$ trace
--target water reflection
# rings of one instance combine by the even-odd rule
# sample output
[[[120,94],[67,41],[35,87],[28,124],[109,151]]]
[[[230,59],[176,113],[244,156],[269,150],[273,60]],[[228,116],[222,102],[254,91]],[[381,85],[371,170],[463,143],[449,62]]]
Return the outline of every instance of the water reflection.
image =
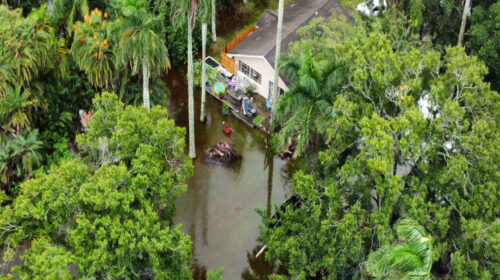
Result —
[[[286,272],[281,267],[274,263],[267,261],[262,254],[259,258],[255,258],[256,254],[259,252],[263,245],[258,245],[250,252],[247,251],[247,261],[250,267],[245,268],[241,275],[241,279],[246,280],[267,280],[271,274],[285,274]]]
[[[233,116],[223,116],[221,103],[208,96],[206,104],[207,121],[203,124],[196,120],[196,150],[198,157],[194,160],[195,174],[188,181],[188,191],[176,202],[177,210],[175,222],[184,225],[185,232],[190,235],[193,242],[194,274],[195,279],[203,279],[203,274],[207,269],[216,270],[221,267],[225,267],[224,279],[241,279],[243,271],[254,271],[250,274],[262,276],[269,272],[268,266],[257,265],[261,260],[252,261],[247,255],[249,250],[253,251],[258,245],[260,217],[255,211],[256,207],[267,209],[267,214],[271,214],[272,204],[278,204],[284,201],[289,192],[287,185],[291,168],[286,167],[289,163],[274,156],[271,150],[267,148],[265,136],[256,130],[251,130]],[[186,99],[187,93],[184,80],[184,73],[171,71],[166,80],[171,93],[169,109],[177,124],[186,127],[187,123]],[[244,158],[231,167],[221,167],[205,165],[203,161],[203,151],[222,139],[231,142],[236,151]],[[222,121],[228,123],[235,132],[229,137],[222,133]],[[195,90],[195,109],[199,110],[200,90]],[[200,119],[196,113],[195,120]]]

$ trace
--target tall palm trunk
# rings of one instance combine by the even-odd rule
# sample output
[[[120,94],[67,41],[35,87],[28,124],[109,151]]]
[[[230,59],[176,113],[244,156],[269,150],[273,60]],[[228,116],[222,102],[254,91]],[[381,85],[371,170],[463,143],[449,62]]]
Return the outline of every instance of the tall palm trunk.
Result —
[[[211,5],[211,19],[212,37],[212,42],[216,42],[217,41],[216,30],[216,0],[212,0]]]
[[[277,107],[276,106],[278,99],[278,94],[279,72],[279,66],[278,68],[279,62],[281,49],[282,33],[283,18],[284,8],[284,0],[279,0],[278,17],[277,35],[276,44],[275,64],[274,67],[275,68],[274,75],[274,81],[273,88],[272,103],[273,109]]]
[[[192,37],[193,25],[190,17],[188,17],[188,103],[189,125],[189,155],[192,159],[196,158],[195,142],[194,113],[194,107],[193,84],[193,65],[192,42]]]
[[[464,31],[465,33],[466,23],[467,19],[471,0],[466,0],[464,7],[462,18],[461,26],[458,41],[458,46],[462,46],[463,45]]]
[[[201,92],[201,105],[200,122],[204,122],[206,118],[205,108],[206,98],[206,66],[205,62],[206,54],[206,47],[207,27],[207,23],[203,21],[202,26],[202,71]]]
[[[149,73],[146,60],[147,61],[145,56],[144,55],[142,60],[143,80],[143,101],[144,107],[150,110],[150,103],[149,84]]]
[[[267,218],[271,218],[272,203],[271,202],[272,195],[273,181],[274,161],[274,153],[267,153],[268,155],[267,161],[268,167],[268,171],[267,192],[267,210],[266,212]]]

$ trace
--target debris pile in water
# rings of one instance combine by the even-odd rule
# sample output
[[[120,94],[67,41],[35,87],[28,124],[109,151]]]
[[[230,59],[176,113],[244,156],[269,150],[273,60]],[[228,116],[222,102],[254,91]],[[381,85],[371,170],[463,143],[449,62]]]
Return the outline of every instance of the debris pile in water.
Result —
[[[229,164],[237,160],[243,158],[233,149],[231,144],[225,141],[221,141],[216,144],[205,151],[205,158],[208,163],[221,164]]]

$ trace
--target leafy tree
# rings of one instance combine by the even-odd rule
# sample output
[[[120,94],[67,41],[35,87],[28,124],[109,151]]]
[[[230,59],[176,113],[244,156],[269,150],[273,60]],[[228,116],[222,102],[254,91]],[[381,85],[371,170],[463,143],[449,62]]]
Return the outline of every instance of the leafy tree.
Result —
[[[400,240],[404,243],[390,247],[384,247],[371,254],[368,259],[367,268],[371,275],[379,279],[430,279],[430,275],[433,259],[432,238],[427,234],[422,226],[411,220],[402,220],[395,225],[397,234]]]
[[[487,9],[481,6],[474,8],[471,17],[471,25],[467,33],[468,39],[466,43],[467,48],[473,51],[478,57],[482,59],[489,69],[489,79],[496,90],[500,90],[500,61],[499,57],[500,53],[500,27],[498,24],[498,19],[500,15],[500,3],[498,2],[489,7]]]
[[[138,73],[142,68],[143,94],[143,101],[146,108],[150,109],[150,102],[149,98],[150,94],[149,83],[149,79],[170,68],[170,62],[168,58],[167,51],[164,38],[158,34],[161,21],[159,17],[148,10],[146,1],[140,0],[122,0],[113,2],[114,8],[120,13],[119,22],[120,38],[119,42],[117,59],[118,67],[123,66],[129,66],[133,75]]]
[[[279,129],[278,140],[278,148],[281,150],[285,149],[290,139],[296,142],[297,146],[294,156],[303,155],[306,151],[312,141],[313,144],[313,166],[315,166],[319,143],[321,135],[325,132],[326,125],[333,115],[332,106],[337,94],[342,90],[341,85],[345,78],[345,66],[338,60],[331,61],[328,65],[321,69],[318,69],[314,60],[310,47],[306,46],[300,59],[290,58],[285,59],[279,69],[285,74],[286,78],[291,84],[289,91],[281,98],[273,113],[271,121],[272,127]]]
[[[428,232],[433,238],[434,253],[431,277],[445,277],[451,279],[498,279],[498,251],[494,239],[498,232],[499,202],[498,151],[500,129],[498,125],[500,94],[491,90],[484,78],[487,72],[486,66],[475,57],[466,55],[463,48],[447,48],[443,57],[437,52],[412,47],[394,48],[389,36],[379,31],[364,37],[346,34],[331,44],[331,54],[323,53],[325,59],[344,58],[348,69],[348,79],[340,93],[328,92],[335,98],[330,108],[333,113],[323,138],[328,147],[319,154],[319,165],[316,177],[299,172],[294,178],[293,192],[301,198],[296,206],[285,204],[271,220],[261,211],[266,226],[262,231],[261,241],[269,248],[265,256],[271,261],[279,260],[292,276],[302,279],[315,277],[325,279],[359,279],[367,276],[367,272],[360,264],[366,261],[371,252],[390,244],[394,238],[393,224],[400,218],[411,218],[420,224],[425,224]],[[310,36],[318,45],[327,44],[323,39],[321,34]]]
[[[13,268],[15,272],[19,277],[19,279],[35,279],[39,280],[46,279],[73,279],[75,278],[68,269],[70,265],[75,264],[75,257],[61,246],[55,245],[51,242],[49,238],[43,236],[38,238],[31,243],[31,247],[23,257],[25,265]]]
[[[75,34],[71,50],[72,57],[80,68],[86,72],[88,79],[94,86],[103,87],[107,89],[111,89],[113,84],[113,79],[116,71],[115,64],[115,52],[112,48],[113,43],[106,20],[108,17],[108,13],[97,10],[93,10],[90,15],[84,15],[84,22],[77,22],[73,27]]]
[[[25,253],[25,262],[13,271],[11,276],[32,279],[36,277],[67,277],[72,266],[80,278],[132,278],[191,279],[191,242],[179,227],[171,228],[175,210],[174,199],[185,191],[184,180],[192,171],[191,162],[183,155],[184,143],[184,129],[178,128],[168,119],[166,110],[156,106],[150,111],[141,107],[124,107],[114,94],[104,93],[94,100],[94,110],[87,134],[78,137],[85,159],[69,158],[21,184],[20,193],[10,205],[4,206],[0,215],[1,243],[7,245],[5,253],[10,257],[21,242],[28,239],[38,240]],[[121,161],[111,162],[93,161],[107,156],[120,157]],[[101,143],[109,143],[109,149]]]
[[[141,175],[141,179],[153,201],[158,203],[158,207],[173,215],[175,206],[170,204],[166,209],[163,202],[171,200],[185,190],[184,179],[192,173],[192,166],[187,158],[183,155],[184,141],[183,135],[184,129],[175,126],[173,120],[167,119],[167,111],[157,106],[153,107],[146,117],[144,109],[132,106],[128,106],[123,110],[123,103],[117,101],[116,96],[107,93],[94,99],[94,109],[88,132],[77,137],[80,149],[83,154],[88,156],[89,161],[96,167],[106,164],[122,162],[134,170],[135,174]]]

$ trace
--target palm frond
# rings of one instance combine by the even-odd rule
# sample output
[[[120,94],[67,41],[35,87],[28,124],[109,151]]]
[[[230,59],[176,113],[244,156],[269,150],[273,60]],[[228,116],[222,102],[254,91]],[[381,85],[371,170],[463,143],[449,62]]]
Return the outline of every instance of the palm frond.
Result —
[[[400,244],[395,246],[382,248],[370,254],[367,263],[367,270],[370,274],[378,279],[429,279],[432,262],[433,251],[431,243],[431,239],[426,233],[423,227],[412,220],[406,219],[396,223],[396,231],[399,237],[406,244]]]

